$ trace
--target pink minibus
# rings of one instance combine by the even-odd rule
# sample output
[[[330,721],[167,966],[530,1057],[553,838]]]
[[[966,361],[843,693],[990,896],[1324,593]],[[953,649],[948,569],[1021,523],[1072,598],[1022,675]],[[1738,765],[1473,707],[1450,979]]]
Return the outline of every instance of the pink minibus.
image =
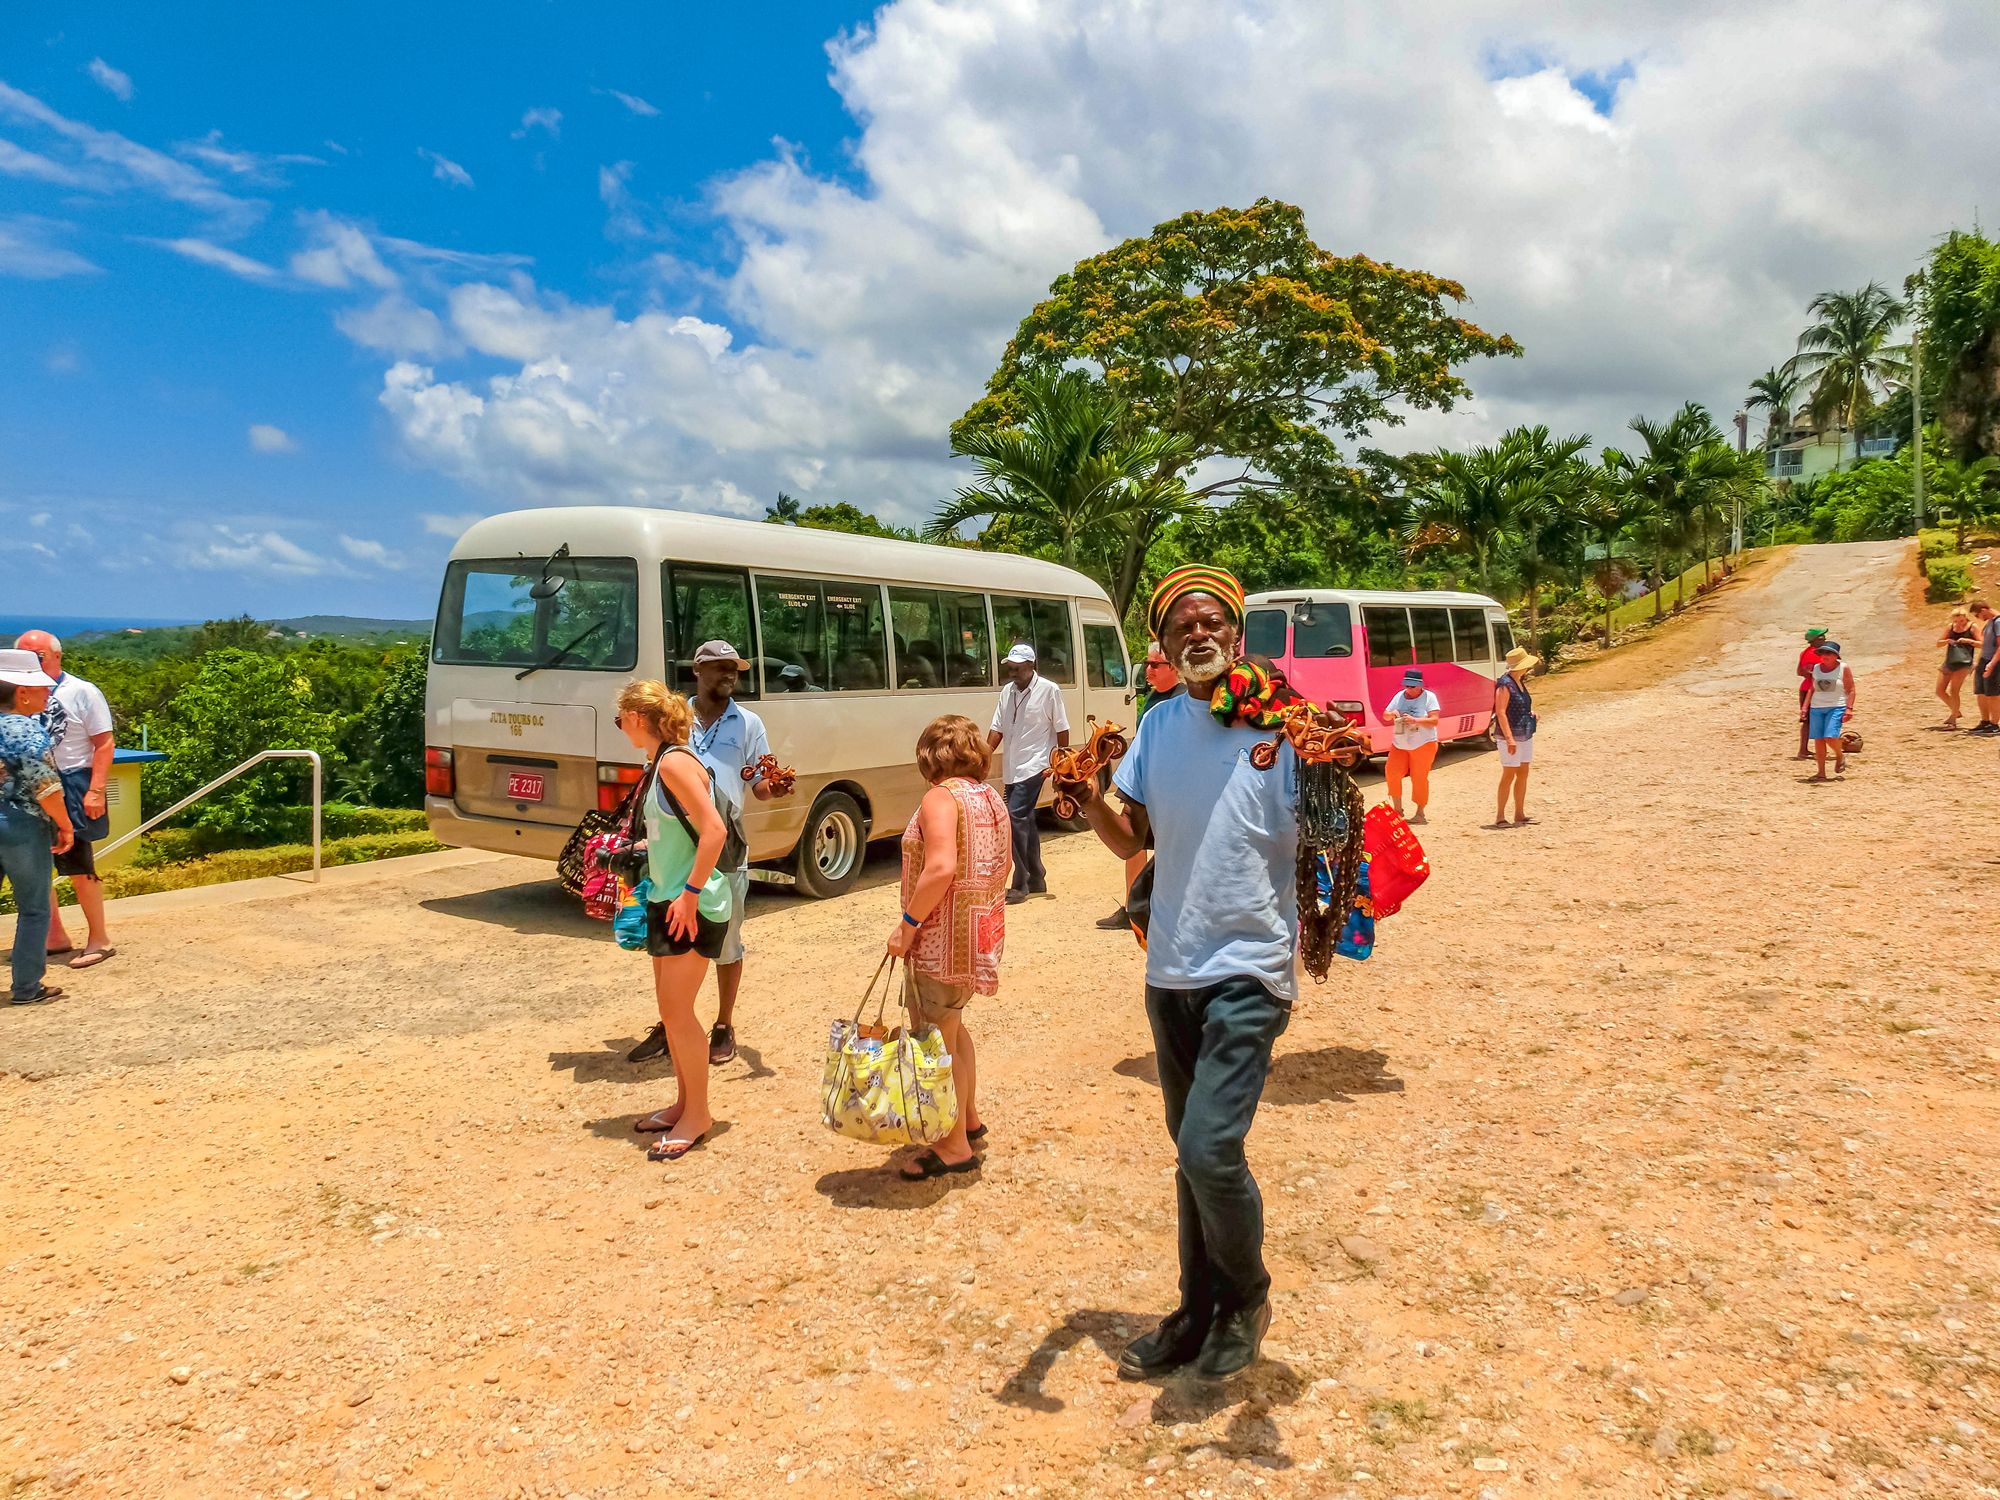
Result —
[[[1381,715],[1390,697],[1401,691],[1404,671],[1414,664],[1423,670],[1426,687],[1440,699],[1440,739],[1446,741],[1487,734],[1491,726],[1494,685],[1514,641],[1505,608],[1489,596],[1445,591],[1384,592],[1336,589],[1296,589],[1258,593],[1247,600],[1245,652],[1273,660],[1300,692],[1317,704],[1328,704],[1364,725],[1374,754],[1387,753],[1390,732]]]

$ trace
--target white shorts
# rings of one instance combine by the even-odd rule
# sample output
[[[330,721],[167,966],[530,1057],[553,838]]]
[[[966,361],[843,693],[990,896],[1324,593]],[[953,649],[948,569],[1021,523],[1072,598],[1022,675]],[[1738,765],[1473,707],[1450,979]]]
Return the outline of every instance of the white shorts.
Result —
[[[1504,738],[1499,743],[1500,766],[1505,767],[1517,767],[1532,764],[1533,737],[1517,737],[1515,742],[1516,748],[1510,751]]]

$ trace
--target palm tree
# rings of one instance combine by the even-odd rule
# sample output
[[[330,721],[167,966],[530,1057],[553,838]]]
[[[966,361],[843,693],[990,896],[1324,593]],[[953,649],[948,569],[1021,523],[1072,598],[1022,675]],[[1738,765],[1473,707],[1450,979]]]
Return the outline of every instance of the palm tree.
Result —
[[[1644,454],[1629,454],[1607,449],[1605,460],[1642,502],[1645,521],[1650,529],[1656,577],[1663,588],[1668,547],[1689,537],[1700,501],[1699,484],[1713,480],[1705,471],[1691,471],[1694,455],[1706,445],[1723,441],[1709,413],[1699,403],[1689,402],[1664,423],[1636,415],[1629,425],[1644,445]],[[1663,614],[1663,603],[1656,588],[1654,618]],[[1677,597],[1677,610],[1684,601],[1684,584]]]
[[[1940,506],[1950,504],[1956,516],[1956,549],[1961,552],[1966,551],[1966,534],[1969,523],[2000,518],[2000,464],[2000,457],[1986,456],[1967,464],[1951,458],[1936,462],[1927,482],[1931,494]]]
[[[766,522],[778,524],[795,525],[801,524],[802,508],[800,501],[785,492],[780,491],[774,504],[768,507],[764,518]]]
[[[1854,292],[1823,292],[1811,301],[1807,312],[1819,320],[1799,336],[1798,351],[1791,362],[1802,376],[1814,380],[1809,407],[1815,423],[1823,427],[1838,417],[1853,439],[1858,461],[1860,423],[1877,401],[1877,395],[1908,376],[1907,350],[1890,347],[1888,340],[1906,317],[1906,307],[1878,283],[1873,282]]]
[[[1521,457],[1502,446],[1478,447],[1465,452],[1442,451],[1426,456],[1425,472],[1415,479],[1406,494],[1411,516],[1405,527],[1406,549],[1411,552],[1434,546],[1448,546],[1472,558],[1482,593],[1492,593],[1491,561],[1502,540],[1514,534],[1523,468]]]
[[[1526,595],[1527,627],[1531,639],[1536,634],[1539,618],[1539,593],[1545,557],[1550,553],[1560,554],[1585,528],[1580,511],[1582,497],[1588,488],[1587,466],[1579,460],[1590,441],[1587,436],[1574,435],[1554,441],[1546,425],[1515,428],[1502,437],[1501,448],[1515,460],[1509,506],[1521,545],[1518,563]]]
[[[1617,540],[1627,527],[1647,518],[1648,496],[1630,483],[1627,473],[1631,461],[1616,449],[1605,449],[1598,466],[1588,469],[1587,486],[1579,497],[1579,518],[1603,544],[1607,570],[1612,562]],[[1612,643],[1614,600],[1607,591],[1604,639],[1607,646]]]
[[[1141,555],[1163,525],[1193,508],[1180,480],[1156,477],[1184,467],[1191,441],[1181,434],[1152,430],[1128,435],[1129,407],[1083,371],[1040,371],[1023,379],[1019,387],[1022,419],[1018,426],[963,429],[953,437],[953,452],[972,459],[981,483],[963,488],[933,516],[924,533],[933,542],[946,539],[968,521],[984,517],[1008,521],[1010,530],[1030,546],[1052,550],[1068,566],[1085,568],[1106,585],[1120,619],[1126,615],[1137,581],[1121,563],[1136,546]]]
[[[1793,414],[1795,398],[1804,384],[1804,377],[1797,369],[1794,361],[1788,360],[1784,364],[1772,367],[1752,381],[1744,405],[1746,410],[1764,409],[1767,413],[1767,427],[1763,446],[1768,449],[1783,438]]]

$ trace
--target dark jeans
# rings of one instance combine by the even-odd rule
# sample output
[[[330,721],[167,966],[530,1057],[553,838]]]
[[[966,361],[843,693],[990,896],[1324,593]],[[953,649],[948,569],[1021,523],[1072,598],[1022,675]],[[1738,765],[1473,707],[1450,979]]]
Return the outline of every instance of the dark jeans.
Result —
[[[1005,799],[1011,822],[1013,869],[1011,883],[1013,889],[1040,893],[1046,889],[1046,873],[1043,863],[1036,807],[1046,776],[1045,771],[1005,787]]]
[[[1262,1259],[1263,1217],[1262,1200],[1243,1151],[1269,1068],[1273,1044],[1289,1023],[1290,1009],[1254,978],[1236,976],[1196,990],[1146,989],[1147,1014],[1152,1027],[1169,1132],[1176,1144],[1182,1304],[1199,1316],[1254,1306],[1266,1298],[1271,1280]]]
[[[39,994],[47,967],[46,950],[52,899],[52,834],[50,826],[35,814],[0,807],[0,870],[13,890],[17,911],[11,965],[12,996],[23,999]]]

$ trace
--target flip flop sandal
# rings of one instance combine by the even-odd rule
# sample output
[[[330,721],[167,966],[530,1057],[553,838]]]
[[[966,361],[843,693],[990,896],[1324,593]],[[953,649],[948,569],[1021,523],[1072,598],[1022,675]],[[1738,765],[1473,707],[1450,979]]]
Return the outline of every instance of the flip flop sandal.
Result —
[[[981,1159],[976,1155],[958,1164],[946,1164],[935,1151],[926,1151],[898,1173],[902,1181],[918,1182],[948,1175],[959,1175],[975,1171],[981,1166]],[[918,1170],[912,1173],[907,1166],[915,1166]]]
[[[65,993],[59,988],[44,986],[35,994],[27,997],[12,997],[10,1003],[15,1006],[28,1006],[48,1003],[58,1000]]]
[[[988,1126],[982,1125],[967,1133],[968,1142],[976,1142],[984,1139],[988,1133]]]
[[[642,1135],[671,1130],[678,1120],[670,1121],[664,1118],[666,1112],[662,1110],[638,1119],[632,1127],[634,1132]]]
[[[86,948],[69,962],[68,967],[72,970],[85,970],[99,965],[118,954],[116,948],[111,946],[100,948]]]
[[[706,1132],[692,1140],[684,1142],[679,1142],[663,1139],[647,1149],[647,1157],[649,1161],[662,1162],[678,1161],[705,1140]]]

